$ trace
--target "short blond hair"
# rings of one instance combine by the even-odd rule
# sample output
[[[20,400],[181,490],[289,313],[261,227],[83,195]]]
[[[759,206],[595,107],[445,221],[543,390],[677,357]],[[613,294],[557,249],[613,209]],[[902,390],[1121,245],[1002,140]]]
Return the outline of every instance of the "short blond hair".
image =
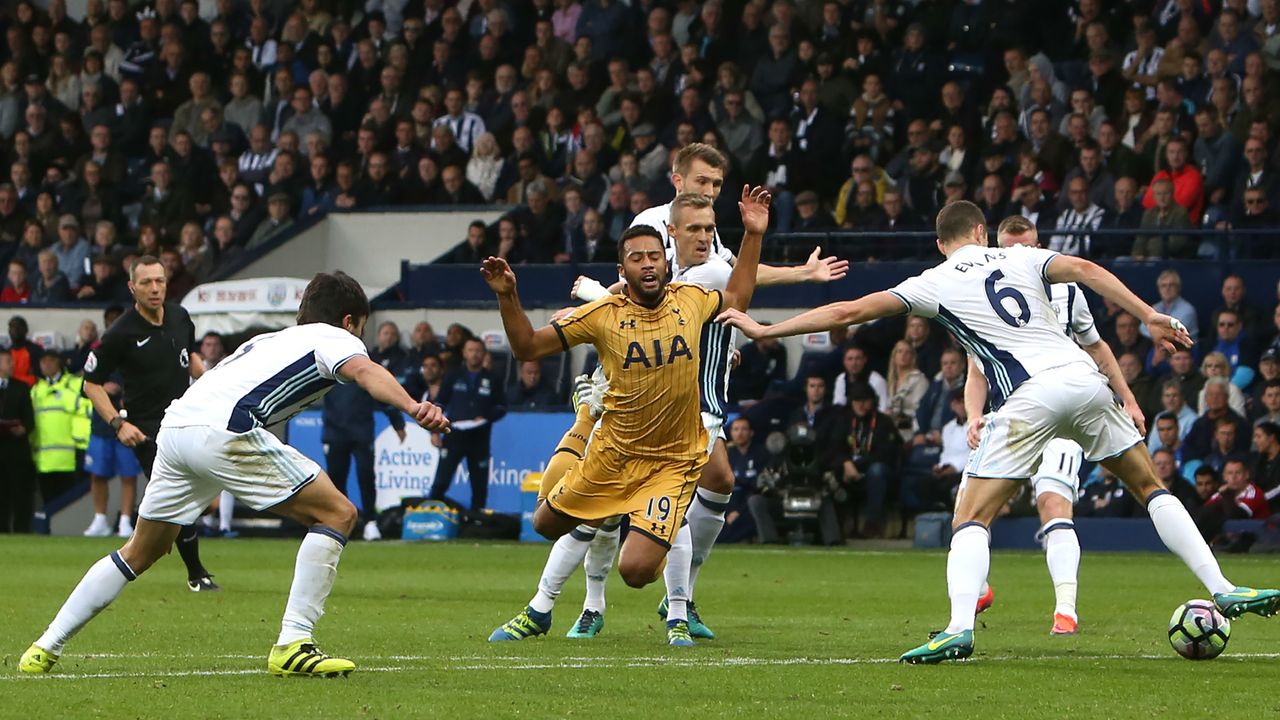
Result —
[[[670,213],[670,221],[673,225],[677,225],[684,209],[702,209],[713,208],[713,201],[708,197],[699,193],[686,192],[679,195],[672,201]]]
[[[1003,240],[1007,237],[1016,237],[1031,233],[1038,233],[1037,228],[1026,218],[1020,215],[1014,215],[1004,219],[999,225],[997,231],[997,244],[1003,246]]]
[[[999,225],[997,231],[998,235],[1020,235],[1036,229],[1034,225],[1026,218],[1020,215],[1014,215],[1004,219]]]
[[[715,169],[725,170],[727,165],[726,157],[713,146],[704,143],[696,142],[687,145],[675,154],[672,165],[672,173],[684,176],[689,170],[691,163],[695,160],[700,160]]]

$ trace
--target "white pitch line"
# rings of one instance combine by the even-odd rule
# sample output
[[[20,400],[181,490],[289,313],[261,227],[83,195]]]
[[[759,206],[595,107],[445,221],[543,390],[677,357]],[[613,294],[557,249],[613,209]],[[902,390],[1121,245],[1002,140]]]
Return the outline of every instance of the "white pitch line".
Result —
[[[464,671],[490,671],[568,669],[724,668],[763,666],[814,666],[825,667],[893,664],[898,661],[894,658],[774,658],[732,657],[717,659],[658,657],[623,659],[576,658],[555,660],[524,657],[464,658],[449,658],[450,663],[461,660],[486,661],[463,664],[439,664],[442,658],[435,656],[397,656],[405,659],[438,661],[428,665],[412,664],[357,667],[356,673],[415,672],[425,669]],[[0,675],[0,681],[79,680],[97,679],[168,678],[265,675],[261,667],[250,669],[164,671],[132,671],[85,673],[53,673],[41,676],[28,676],[13,674]],[[995,662],[1095,661],[1134,660],[1172,660],[1176,655],[1139,655],[1095,654],[1033,657],[1003,656],[979,657],[965,661],[972,663]],[[1280,658],[1280,653],[1240,653],[1223,656],[1226,661],[1239,661]],[[154,655],[116,656],[116,658],[132,657],[138,659],[163,657]]]

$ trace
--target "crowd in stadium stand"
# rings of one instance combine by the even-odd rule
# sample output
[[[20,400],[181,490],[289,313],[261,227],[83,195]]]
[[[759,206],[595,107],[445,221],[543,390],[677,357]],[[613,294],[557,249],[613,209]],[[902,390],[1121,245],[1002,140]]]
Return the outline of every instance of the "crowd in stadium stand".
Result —
[[[8,176],[0,185],[0,260],[7,270],[0,303],[129,302],[124,273],[140,253],[161,257],[174,299],[311,216],[375,207],[496,205],[509,209],[492,227],[478,221],[442,262],[473,263],[490,252],[517,262],[610,262],[613,243],[640,210],[671,199],[670,157],[689,142],[713,143],[729,160],[721,224],[736,221],[733,189],[748,181],[774,190],[774,232],[845,229],[879,234],[837,249],[852,260],[928,258],[928,244],[898,242],[889,230],[928,230],[939,206],[964,197],[978,202],[992,225],[1015,213],[1035,223],[1047,247],[1092,258],[1276,258],[1279,214],[1280,5],[1276,0],[1008,1],[882,0],[691,2],[539,0],[196,1],[89,0],[83,20],[68,18],[64,0],[50,0],[46,10],[21,0],[0,21],[0,151]],[[957,466],[944,463],[958,377],[949,339],[928,323],[901,320],[834,337],[829,354],[788,377],[783,346],[756,342],[744,347],[732,390],[759,440],[800,421],[828,439],[824,468],[846,486],[874,477],[892,487],[846,493],[864,506],[863,532],[877,533],[891,504],[913,512],[947,503]],[[1134,319],[1111,310],[1098,318],[1148,416],[1153,446],[1168,449],[1176,472],[1222,477],[1233,452],[1264,446],[1247,421],[1280,416],[1275,357],[1280,316],[1265,315],[1271,288],[1256,288],[1250,302],[1238,277],[1224,283],[1222,308],[1193,308],[1179,296],[1177,276],[1161,276],[1159,308],[1181,318],[1197,332],[1204,355],[1154,353]],[[529,365],[504,374],[529,407],[567,403],[564,383]],[[860,468],[851,428],[875,417],[893,449],[891,474]],[[397,346],[403,380],[421,394],[443,367],[439,353]],[[1248,468],[1264,494],[1277,488],[1275,455],[1261,449]],[[1102,479],[1080,512],[1130,513]],[[1164,442],[1159,427],[1166,412],[1177,421],[1180,443]],[[1220,241],[1189,232],[1201,229],[1255,230]]]
[[[768,512],[768,503],[750,501],[772,490],[763,479],[782,462],[764,450],[764,438],[775,432],[791,436],[796,425],[807,428],[812,450],[801,467],[791,466],[771,481],[786,483],[789,475],[807,474],[820,480],[842,521],[840,536],[879,537],[899,517],[950,509],[968,451],[962,395],[967,366],[964,354],[942,328],[920,318],[898,317],[831,334],[826,349],[806,351],[794,372],[789,370],[787,347],[772,340],[744,344],[730,382],[730,398],[741,420],[730,424],[730,460],[737,478],[725,540],[758,538],[754,514]],[[1148,296],[1159,295],[1156,307],[1185,321],[1197,343],[1195,350],[1169,354],[1151,344],[1137,319],[1109,304],[1095,316],[1102,338],[1109,344],[1147,422],[1149,443],[1160,478],[1192,509],[1207,539],[1220,536],[1228,519],[1280,517],[1280,288],[1259,288],[1251,298],[1241,277],[1229,276],[1223,283],[1218,307],[1194,308],[1182,297],[1179,273],[1166,269]],[[390,370],[416,399],[439,400],[443,379],[461,366],[464,346],[477,336],[462,324],[452,323],[442,337],[424,320],[404,335],[394,322],[378,325],[369,357]],[[499,346],[487,353],[483,364],[505,387],[505,409],[513,411],[568,411],[570,376],[591,370],[562,354],[539,362],[518,363]],[[41,365],[42,347],[30,341],[24,321],[9,320],[11,351],[0,350],[0,392],[7,384],[48,385],[80,369],[100,334],[96,322],[85,319],[73,344],[60,350],[63,362]],[[1095,467],[1075,511],[1079,516],[1130,517],[1145,512],[1112,476]],[[231,341],[211,332],[201,340],[201,351],[215,363],[227,354]],[[38,438],[4,436],[13,410],[0,406],[0,452]],[[16,488],[13,482],[0,484],[6,493]],[[41,371],[54,375],[54,381],[41,380]]]
[[[1275,238],[1240,234],[1226,244],[1175,231],[1200,228],[1269,229],[1275,226],[1280,156],[1275,151],[1280,15],[1276,0],[1012,1],[795,0],[674,2],[599,0],[366,0],[204,0],[88,0],[83,19],[69,18],[64,0],[20,1],[0,21],[0,150],[8,176],[0,190],[0,260],[6,265],[5,302],[122,299],[121,265],[132,252],[162,255],[174,297],[306,217],[369,206],[511,205],[504,222],[476,231],[480,249],[523,262],[608,261],[608,247],[637,211],[671,198],[669,156],[690,141],[713,143],[730,159],[726,187],[763,183],[775,191],[775,231],[928,229],[938,207],[962,196],[979,202],[992,221],[1016,212],[1035,222],[1051,247],[1093,257],[1250,257],[1275,255]],[[928,246],[883,239],[840,249],[854,259],[908,257],[929,253]],[[1163,230],[1162,235],[1090,235],[1098,228]],[[448,260],[471,261],[478,252],[464,243]],[[734,224],[733,192],[727,193],[723,225]]]

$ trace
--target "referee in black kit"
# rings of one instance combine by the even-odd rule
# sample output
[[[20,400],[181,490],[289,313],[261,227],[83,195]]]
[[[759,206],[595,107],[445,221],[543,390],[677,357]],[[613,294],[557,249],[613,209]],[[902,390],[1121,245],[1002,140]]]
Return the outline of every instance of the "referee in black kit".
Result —
[[[179,304],[165,302],[167,283],[164,267],[156,257],[144,255],[132,262],[128,286],[136,302],[103,335],[100,345],[88,355],[85,364],[84,394],[91,400],[97,413],[113,427],[120,442],[132,449],[150,478],[157,450],[155,441],[165,410],[172,401],[184,394],[192,379],[201,377],[205,369],[201,356],[194,352],[198,347],[193,324],[187,312]],[[188,588],[194,592],[220,591],[200,561],[196,527],[187,525],[179,534],[176,544],[188,572]],[[117,412],[103,386],[119,370],[124,380],[124,412]]]

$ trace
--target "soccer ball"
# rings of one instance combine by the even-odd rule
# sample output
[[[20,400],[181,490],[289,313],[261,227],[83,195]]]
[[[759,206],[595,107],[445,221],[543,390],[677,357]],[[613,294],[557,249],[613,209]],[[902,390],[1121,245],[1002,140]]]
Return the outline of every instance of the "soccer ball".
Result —
[[[1187,659],[1196,660],[1212,659],[1221,654],[1226,647],[1230,634],[1230,621],[1222,615],[1210,600],[1190,600],[1175,609],[1169,624],[1168,632],[1170,644],[1176,652]]]

